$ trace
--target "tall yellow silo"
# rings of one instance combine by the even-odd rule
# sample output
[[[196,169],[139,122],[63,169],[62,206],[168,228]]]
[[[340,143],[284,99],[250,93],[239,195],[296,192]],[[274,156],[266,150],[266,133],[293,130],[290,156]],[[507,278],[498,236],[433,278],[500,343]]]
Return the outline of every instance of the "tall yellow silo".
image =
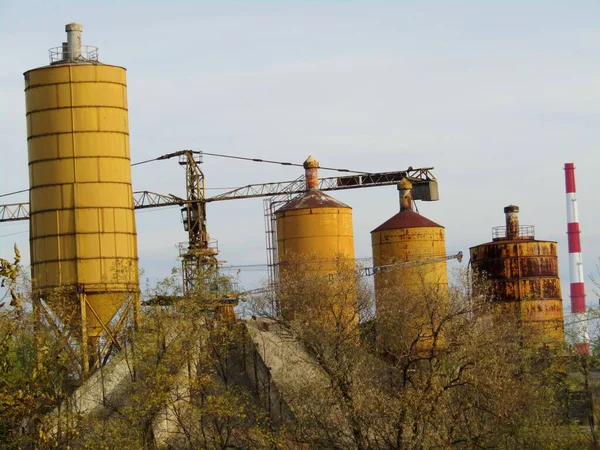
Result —
[[[375,291],[378,328],[377,333],[379,345],[386,347],[395,347],[402,332],[410,343],[417,332],[421,334],[419,349],[427,347],[431,333],[427,316],[434,309],[442,314],[447,293],[448,284],[445,254],[445,238],[444,227],[428,219],[412,210],[412,184],[404,178],[398,186],[401,194],[401,211],[376,228],[371,233],[373,260],[374,266],[395,265],[375,273]],[[436,302],[435,306],[426,302]]]
[[[339,271],[346,272],[346,278],[354,267],[354,249],[352,219],[352,209],[347,205],[326,194],[318,189],[318,162],[311,156],[304,163],[306,174],[306,192],[276,211],[277,245],[280,274],[280,280],[283,285],[291,283],[291,279],[301,270],[319,282],[332,275],[331,280]],[[339,292],[326,298],[334,315],[341,315],[352,323],[357,323],[356,308],[356,296],[353,280],[347,279],[341,290],[346,293]],[[299,311],[298,299],[283,301],[280,306],[282,315],[288,318],[295,317]]]
[[[30,187],[30,231],[32,276],[36,292],[73,332],[82,338],[82,346],[97,344],[102,336],[110,333],[110,321],[127,302],[134,302],[133,309],[137,308],[136,295],[139,291],[137,243],[131,180],[126,75],[125,68],[100,63],[97,59],[97,48],[81,46],[81,24],[68,24],[66,28],[68,40],[61,49],[51,50],[51,64],[25,72],[25,87]],[[76,313],[66,313],[53,294],[59,288],[70,300]]]

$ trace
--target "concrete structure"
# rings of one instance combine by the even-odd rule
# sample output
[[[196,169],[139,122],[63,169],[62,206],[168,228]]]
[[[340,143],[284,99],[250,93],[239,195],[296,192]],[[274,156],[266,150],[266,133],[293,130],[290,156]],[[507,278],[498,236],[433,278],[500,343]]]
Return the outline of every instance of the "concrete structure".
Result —
[[[539,345],[560,345],[564,340],[562,301],[558,267],[557,247],[556,242],[535,240],[534,226],[520,226],[518,218],[519,207],[511,205],[503,209],[506,215],[506,226],[493,228],[493,241],[470,248],[471,268],[487,277],[489,282],[488,291],[497,303],[503,316],[518,320],[522,325],[526,340]]]

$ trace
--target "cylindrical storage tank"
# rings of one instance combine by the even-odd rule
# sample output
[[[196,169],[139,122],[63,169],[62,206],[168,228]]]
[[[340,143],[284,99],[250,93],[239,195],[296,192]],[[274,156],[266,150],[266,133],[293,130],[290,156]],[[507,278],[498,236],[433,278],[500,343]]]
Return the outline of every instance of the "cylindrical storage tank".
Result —
[[[291,283],[291,277],[297,274],[297,270],[301,266],[305,274],[316,279],[326,279],[328,275],[342,270],[353,271],[355,261],[351,207],[318,190],[318,180],[316,172],[319,163],[311,157],[305,163],[307,186],[307,192],[287,204],[275,212],[276,220],[278,261],[280,268],[280,280],[282,284]],[[354,292],[342,299],[329,297],[328,301],[334,303],[340,301],[339,305],[333,307],[336,313],[343,311],[344,317],[351,317],[352,323],[357,321],[355,307],[356,297]],[[296,304],[283,301],[279,308],[283,317],[294,318],[297,312]],[[353,286],[348,286],[350,292]]]
[[[78,310],[80,294],[85,294],[88,304],[85,312],[88,337],[93,338],[100,335],[129,295],[139,291],[136,231],[131,181],[128,117],[125,69],[84,58],[81,54],[75,61],[68,52],[56,63],[25,72],[25,85],[30,191],[30,231],[32,276],[35,289],[69,326],[77,331],[76,322],[81,319],[62,312],[64,308],[54,304],[52,292],[59,288],[72,294],[73,307]]]
[[[481,273],[490,284],[486,288],[499,307],[504,317],[508,315],[522,324],[527,341],[540,345],[560,345],[564,340],[562,301],[560,282],[558,274],[557,242],[535,240],[533,226],[521,226],[518,222],[518,207],[511,205],[505,208],[507,226],[493,228],[493,241],[470,248],[470,263],[474,271]]]
[[[401,198],[401,211],[370,232],[374,267],[389,266],[376,271],[374,280],[375,288],[378,346],[396,351],[401,339],[411,343],[418,332],[421,337],[416,349],[421,350],[427,348],[431,339],[431,327],[427,318],[427,311],[432,311],[435,306],[438,315],[443,314],[443,307],[446,303],[448,286],[444,227],[413,211],[412,206],[411,183],[404,178],[398,186]],[[426,302],[437,302],[434,305]]]

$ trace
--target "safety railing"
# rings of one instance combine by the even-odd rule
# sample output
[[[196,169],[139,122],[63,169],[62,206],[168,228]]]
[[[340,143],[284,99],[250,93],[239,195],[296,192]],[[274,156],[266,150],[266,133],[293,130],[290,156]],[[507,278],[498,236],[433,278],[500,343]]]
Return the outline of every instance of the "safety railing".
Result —
[[[521,239],[533,239],[535,236],[535,227],[532,225],[520,225],[519,228],[518,233],[514,238]],[[494,241],[508,239],[506,226],[499,226],[492,228],[492,237]]]
[[[81,45],[79,55],[71,57],[71,52],[66,48],[60,47],[56,47],[49,49],[49,54],[50,64],[69,61],[78,61],[82,62],[93,61],[98,62],[98,47],[93,46]]]

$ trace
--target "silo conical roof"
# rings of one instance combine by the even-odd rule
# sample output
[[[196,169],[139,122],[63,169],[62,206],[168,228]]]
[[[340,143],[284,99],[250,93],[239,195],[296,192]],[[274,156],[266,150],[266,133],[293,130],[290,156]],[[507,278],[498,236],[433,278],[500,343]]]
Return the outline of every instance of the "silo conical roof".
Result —
[[[287,211],[316,208],[346,208],[351,209],[351,207],[336,199],[319,190],[306,191],[302,196],[292,200],[275,212],[280,213]]]
[[[424,227],[435,227],[444,228],[444,227],[421,215],[409,210],[405,210],[399,212],[372,231],[372,233],[380,231]]]

